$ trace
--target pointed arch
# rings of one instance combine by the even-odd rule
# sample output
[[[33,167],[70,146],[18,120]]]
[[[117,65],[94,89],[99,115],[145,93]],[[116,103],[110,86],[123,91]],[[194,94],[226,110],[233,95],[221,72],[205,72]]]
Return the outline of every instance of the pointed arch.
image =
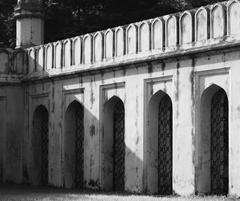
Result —
[[[64,186],[67,188],[72,188],[74,187],[83,188],[84,174],[84,108],[82,104],[75,100],[71,103],[69,105],[65,113],[64,124],[65,128],[64,145]]]
[[[60,69],[62,66],[62,43],[63,42],[59,41],[55,43],[55,68]]]
[[[204,7],[200,7],[195,14],[195,39],[196,41],[200,41],[207,40],[208,38],[209,32],[209,28],[208,23],[209,19],[208,15],[209,11]]]
[[[155,19],[152,23],[152,28],[151,26],[152,32],[152,49],[163,49],[164,45],[164,20],[162,19],[156,18],[158,19]]]
[[[172,123],[172,103],[171,99],[168,94],[160,90],[152,96],[148,104],[147,122],[148,122],[145,153],[146,157],[147,178],[146,183],[147,188],[149,193],[157,193],[163,195],[167,195],[172,194],[172,184],[173,186],[172,177]]]
[[[103,36],[102,32],[99,32],[95,33],[95,34],[93,38],[94,38],[94,60],[95,62],[99,62],[102,61],[103,57]]]
[[[105,45],[105,59],[107,59],[107,60],[112,58],[113,57],[114,45],[114,33],[112,29],[108,29],[105,33],[104,42],[105,42],[104,47]]]
[[[68,39],[64,41],[63,44],[63,50],[64,54],[63,52],[64,64],[65,69],[66,67],[70,67],[72,63],[72,43],[70,39]]]
[[[227,3],[227,7],[228,25],[228,35],[233,35],[240,34],[240,21],[238,20],[240,17],[240,2],[237,0],[232,0]]]
[[[193,42],[193,21],[191,13],[187,11],[185,11],[180,17],[180,42],[181,44],[185,44]]]
[[[126,32],[126,40],[127,38],[126,42],[127,48],[126,47],[127,51],[127,54],[136,54],[137,52],[137,28],[135,24],[131,24],[127,27]]]
[[[122,27],[117,27],[115,30],[115,54],[117,57],[122,56],[124,55],[125,51],[124,35],[124,31]]]
[[[177,17],[175,15],[171,15],[166,21],[166,47],[173,48],[171,47],[176,47],[178,42],[178,34],[177,21]]]
[[[48,111],[45,106],[41,105],[39,105],[35,110],[33,114],[32,131],[32,144],[33,148],[34,168],[34,176],[36,184],[45,186],[48,185],[48,172],[49,156],[48,158],[49,146],[48,144],[49,140],[49,115]]]
[[[116,96],[114,96],[104,104],[103,125],[104,130],[103,147],[104,148],[103,153],[103,177],[104,189],[110,191],[124,191],[125,187],[125,113],[124,104],[120,98]]]
[[[150,27],[148,22],[147,21],[142,23],[141,23],[139,27],[139,51],[141,52],[145,52],[150,50]]]
[[[210,14],[211,12],[211,37],[214,38],[223,37],[225,34],[226,27],[225,26],[225,10],[223,6],[224,5],[218,4],[214,4],[212,8]]]
[[[200,122],[200,132],[197,141],[198,160],[199,162],[197,170],[197,179],[198,177],[197,186],[197,192],[201,193],[220,194],[226,195],[228,192],[228,154],[229,150],[228,145],[228,100],[227,95],[224,89],[217,85],[213,84],[203,91],[201,98],[199,124]]]

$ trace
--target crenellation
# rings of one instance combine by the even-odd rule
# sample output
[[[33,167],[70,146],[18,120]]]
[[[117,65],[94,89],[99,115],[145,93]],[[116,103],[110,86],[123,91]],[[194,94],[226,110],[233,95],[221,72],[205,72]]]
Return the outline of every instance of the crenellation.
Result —
[[[54,44],[55,54],[55,67],[56,69],[60,69],[62,66],[62,55],[63,53],[62,48],[63,50],[62,46],[62,42],[60,41],[59,41]]]
[[[151,28],[149,21],[146,21],[139,24],[139,34],[138,38],[139,44],[138,43],[139,51],[140,52],[146,52],[150,50],[151,46],[150,47],[151,43],[150,32],[151,32],[150,28]]]
[[[226,29],[226,19],[225,21],[226,16],[226,12],[225,8],[222,4],[218,3],[218,4],[213,5],[210,10],[210,17],[211,17],[210,21],[210,25],[211,31],[210,30],[211,36],[209,36],[213,39],[222,37],[227,34]]]
[[[111,57],[114,57],[114,33],[112,29],[107,29],[109,30],[105,31],[104,36],[104,59],[107,61],[113,58]]]
[[[80,65],[81,63],[82,47],[82,41],[81,37],[75,37],[73,40],[73,55],[72,53],[73,59],[72,64],[75,65]]]
[[[69,39],[68,39],[64,41],[63,44],[63,50],[64,54],[63,52],[64,58],[63,56],[64,61],[64,63],[63,61],[65,67],[67,68],[71,66],[72,64],[73,59],[72,57],[72,53],[74,50],[72,48],[72,41]]]
[[[235,20],[240,18],[240,2],[237,0],[234,0],[227,2],[227,21],[228,23],[227,30],[228,28],[227,32],[228,36],[235,35],[240,33],[240,22],[239,20]]]
[[[176,50],[177,47],[179,42],[178,25],[178,16],[176,15],[170,15],[166,20],[166,29],[165,27],[166,33],[165,32],[166,37],[165,44],[166,51],[172,51]]]
[[[163,50],[165,45],[164,44],[165,37],[164,30],[165,30],[164,21],[162,18],[156,18],[152,21],[151,30],[151,38],[150,40],[152,44],[151,46],[152,50]]]
[[[207,7],[201,7],[196,11],[195,16],[195,41],[198,42],[206,42],[209,37],[210,32],[209,23],[209,12]]]
[[[172,14],[122,26],[76,37],[40,46],[34,47],[36,50],[37,65],[42,68],[36,68],[38,72],[44,69],[50,71],[55,68],[64,70],[66,68],[76,68],[81,69],[81,66],[85,69],[92,65],[104,63],[112,61],[124,62],[138,53],[138,57],[149,55],[149,56],[169,52],[179,51],[199,47],[208,47],[212,44],[225,40],[230,41],[240,38],[240,20],[235,20],[240,18],[240,3],[236,0],[226,2],[218,3],[180,13]],[[39,58],[42,53],[39,49],[44,48],[44,58]],[[33,67],[29,66],[28,72],[32,72]],[[34,60],[35,56],[29,60]],[[34,65],[32,61],[30,65]],[[44,63],[46,67],[41,64]]]
[[[46,44],[44,47],[45,51],[45,66],[42,67],[44,68],[44,67],[46,68],[44,69],[49,70],[53,68],[53,55],[54,57],[53,52],[53,45],[51,42],[50,44]]]
[[[93,61],[97,63],[97,62],[101,62],[103,59],[103,33],[101,32],[97,32],[96,34],[95,32],[93,39],[94,37],[94,56],[93,54],[94,58]]]
[[[126,54],[128,55],[132,54],[136,54],[138,50],[137,43],[137,39],[138,29],[136,24],[130,24],[126,29]]]
[[[123,27],[118,27],[116,28],[115,29],[115,49],[116,53],[114,54],[116,57],[120,57],[124,55],[125,44],[124,40],[125,42],[125,36]]]
[[[83,39],[83,63],[86,64],[91,64],[92,62],[92,51],[93,53],[92,46],[92,34],[88,34],[84,36]]]
[[[184,11],[180,16],[179,23],[180,33],[179,31],[180,42],[179,40],[180,45],[184,46],[185,45],[190,44],[194,42],[194,26],[193,22],[194,22],[192,13],[188,11]]]

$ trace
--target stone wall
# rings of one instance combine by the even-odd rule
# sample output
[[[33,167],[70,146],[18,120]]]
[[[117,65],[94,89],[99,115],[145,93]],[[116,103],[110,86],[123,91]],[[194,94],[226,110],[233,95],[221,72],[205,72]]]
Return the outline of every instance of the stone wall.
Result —
[[[229,176],[228,193],[233,196],[240,196],[240,176],[239,172],[240,164],[240,140],[239,136],[240,124],[239,79],[240,51],[240,6],[239,1],[229,1],[177,14],[169,15],[132,24],[27,49],[25,54],[21,51],[0,50],[0,84],[0,109],[5,115],[0,116],[0,180],[38,185],[38,173],[35,168],[38,164],[37,158],[34,152],[36,148],[34,124],[34,115],[37,108],[44,107],[48,112],[49,116],[48,139],[48,179],[49,185],[60,187],[70,187],[71,178],[66,182],[69,172],[66,173],[66,152],[72,149],[71,145],[66,145],[69,130],[66,116],[70,105],[75,101],[79,102],[84,108],[84,154],[83,166],[84,172],[83,178],[84,188],[110,190],[111,181],[106,179],[112,173],[107,166],[111,164],[109,157],[109,141],[111,137],[111,129],[108,113],[111,108],[111,104],[117,99],[123,102],[125,110],[125,192],[150,193],[157,193],[157,174],[155,161],[157,153],[155,115],[156,106],[163,94],[167,94],[172,101],[173,140],[172,144],[173,160],[172,182],[173,192],[180,195],[210,193],[209,158],[209,105],[202,107],[205,100],[210,100],[213,92],[217,89],[222,89],[226,92],[229,103]],[[105,105],[110,105],[106,110]]]

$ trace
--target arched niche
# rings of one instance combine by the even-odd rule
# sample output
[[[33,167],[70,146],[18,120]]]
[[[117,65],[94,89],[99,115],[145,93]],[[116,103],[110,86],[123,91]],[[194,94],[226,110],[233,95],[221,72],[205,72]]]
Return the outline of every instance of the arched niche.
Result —
[[[44,50],[42,46],[41,45],[37,51],[37,71],[42,71],[44,68]]]
[[[91,64],[92,60],[92,36],[90,35],[86,35],[84,38],[84,53],[83,51],[84,57],[84,63],[87,64]]]
[[[116,52],[116,56],[123,56],[124,54],[124,31],[122,27],[120,27],[116,29],[115,36],[116,40],[115,38],[116,42],[115,46]]]
[[[23,51],[19,50],[20,51],[15,51],[14,56],[14,72],[18,74],[26,73],[25,72],[25,65],[23,65],[25,58],[24,60],[25,55]],[[4,62],[4,58],[2,58],[2,53],[0,57],[1,62]],[[5,74],[6,73],[10,72],[8,71],[10,70],[6,68]],[[3,66],[7,66],[8,64],[8,58],[7,61],[5,65]],[[8,56],[7,54],[6,56]]]
[[[113,36],[113,31],[110,29],[106,31],[105,36],[105,58],[108,59],[112,58],[113,56],[113,43],[114,45]]]
[[[68,107],[65,113],[64,124],[65,131],[64,140],[64,184],[66,188],[83,188],[84,180],[84,109],[83,105],[76,101],[73,101]]]
[[[53,56],[52,45],[50,44],[45,46],[45,50],[46,54],[45,52],[45,57],[46,69],[48,70],[52,69],[53,63]]]
[[[178,40],[177,37],[177,31],[178,33],[177,26],[177,20],[176,16],[171,16],[167,19],[166,24],[166,47],[176,47],[177,45]]]
[[[36,71],[35,64],[35,49],[33,48],[29,50],[28,53],[28,73],[31,73]]]
[[[8,73],[11,71],[16,71],[17,69],[15,68],[14,70],[14,66],[9,69],[9,52],[5,51],[1,51],[0,54],[0,62],[1,60],[0,72],[3,73],[7,74]],[[16,65],[15,66],[16,68]]]
[[[228,182],[229,178],[228,167],[228,156],[229,152],[228,143],[229,134],[228,123],[229,122],[228,101],[227,95],[224,89],[217,85],[213,84],[206,89],[205,89],[201,97],[199,116],[200,115],[199,121],[200,125],[199,134],[197,140],[198,166],[196,170],[197,186],[197,192],[201,194],[207,194],[226,195],[228,192]]]
[[[74,39],[73,42],[73,65],[77,65],[81,64],[81,59],[82,51],[81,53],[82,49],[82,41],[80,37],[78,37]]]
[[[150,50],[150,27],[148,23],[149,22],[143,22],[139,27],[139,51],[141,52],[145,52]]]
[[[240,5],[239,1],[230,1],[227,5],[228,21],[228,35],[233,35],[240,34]]]
[[[71,65],[71,42],[70,40],[66,40],[64,43],[64,66],[66,67],[70,67]]]
[[[124,191],[125,189],[125,130],[125,113],[124,104],[120,98],[116,96],[114,96],[104,104],[103,117],[103,127],[104,131],[102,143],[103,151],[103,186],[104,190],[111,191]]]
[[[159,19],[155,19],[152,24],[152,49],[162,49],[164,45],[164,24],[163,20]]]
[[[130,54],[136,54],[137,52],[137,29],[135,25],[134,24],[130,24],[127,29],[126,31],[127,43],[126,42],[127,46],[127,53]]]
[[[99,32],[95,34],[94,39],[94,58],[95,62],[99,62],[102,61],[103,55],[103,40],[102,33]]]
[[[33,114],[32,127],[32,137],[33,159],[33,175],[34,183],[38,185],[42,185],[44,186],[48,185],[49,161],[49,156],[48,158],[49,152],[49,115],[48,111],[45,106],[41,105],[35,109],[35,110]]]
[[[146,152],[147,184],[147,189],[149,193],[153,193],[163,195],[167,195],[172,194],[173,178],[172,179],[173,149],[172,136],[173,120],[172,102],[170,97],[164,92],[160,90],[152,96],[148,104],[147,121],[147,128],[146,147],[145,152]]]
[[[181,15],[180,20],[180,30],[181,44],[187,44],[193,42],[193,21],[191,13],[187,12],[185,12]]]
[[[211,10],[211,34],[212,38],[216,38],[223,37],[225,33],[225,10],[224,10],[222,5],[216,4],[218,5],[214,5]]]
[[[57,42],[55,45],[55,66],[57,69],[61,68],[62,64],[62,46],[61,42]]]
[[[195,27],[196,25],[195,31],[195,35],[196,35],[195,39],[196,41],[200,41],[207,40],[208,38],[208,34],[209,30],[208,25],[208,11],[203,7],[201,8],[199,8],[195,15]]]

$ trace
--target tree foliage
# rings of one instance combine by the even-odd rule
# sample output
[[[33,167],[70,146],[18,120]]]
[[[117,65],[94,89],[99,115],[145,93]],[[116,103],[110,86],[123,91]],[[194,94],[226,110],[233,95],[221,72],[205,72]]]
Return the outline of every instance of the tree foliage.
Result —
[[[220,0],[140,0],[43,0],[44,4],[45,18],[45,42],[50,42],[83,34],[107,28],[126,24],[132,22],[159,16],[200,6],[217,2]],[[14,47],[15,43],[15,24],[13,16],[13,10],[17,0],[0,0],[0,45],[3,47]]]

